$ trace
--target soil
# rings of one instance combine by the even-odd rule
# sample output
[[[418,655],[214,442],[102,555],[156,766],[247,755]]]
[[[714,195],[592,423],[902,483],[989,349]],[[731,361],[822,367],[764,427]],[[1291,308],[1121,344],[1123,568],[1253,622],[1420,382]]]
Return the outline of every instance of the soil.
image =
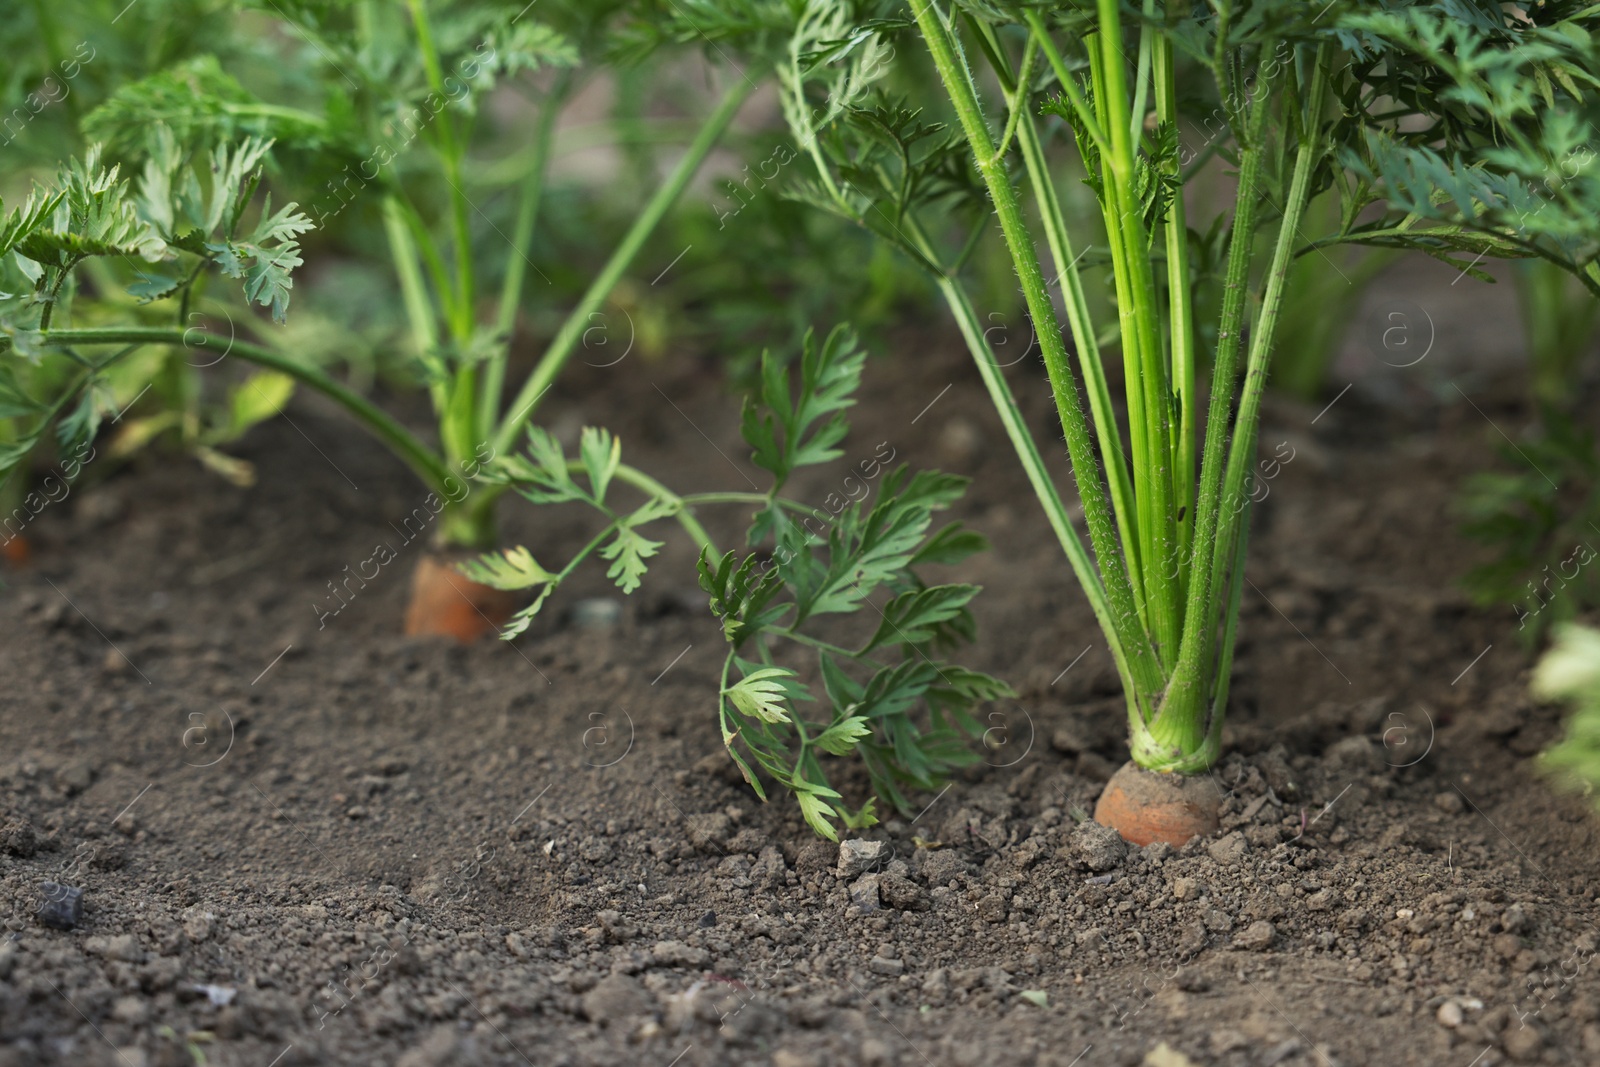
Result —
[[[1448,506],[1463,474],[1493,462],[1496,426],[1516,424],[1515,390],[1462,376],[1467,405],[1420,370],[1371,373],[1325,412],[1274,402],[1261,441],[1293,448],[1257,514],[1219,786],[1224,795],[1218,834],[1180,846],[1130,847],[1085,816],[1125,754],[1123,711],[1105,649],[958,346],[942,335],[897,340],[919,362],[908,397],[902,363],[874,364],[840,470],[887,439],[905,460],[974,476],[962,516],[996,544],[960,572],[985,586],[971,664],[1012,680],[1020,697],[994,709],[985,762],[843,850],[814,838],[786,798],[761,805],[722,754],[712,706],[723,640],[693,581],[692,550],[674,534],[640,593],[623,601],[591,567],[515,645],[407,638],[398,633],[419,542],[406,544],[401,522],[426,495],[394,460],[311,397],[239,448],[260,474],[254,489],[226,486],[188,461],[147,459],[46,509],[30,529],[34,558],[0,598],[0,903],[0,1065],[710,1065],[1443,1064],[1600,1063],[1595,823],[1586,801],[1550,792],[1529,767],[1559,721],[1525,695],[1528,662],[1509,612],[1474,609],[1454,584],[1478,551],[1456,537]],[[627,458],[682,489],[745,487],[736,411],[712,361],[573,374],[553,411],[563,436],[590,420],[620,432]],[[507,537],[552,562],[590,536],[587,513],[508,507]],[[71,930],[43,924],[43,882],[82,888],[82,920]],[[1050,427],[1049,398],[1031,366],[1009,370],[1040,433]],[[347,582],[382,542],[398,557],[367,582]],[[791,487],[821,504],[837,476],[823,468]],[[731,544],[739,515],[720,514],[711,532]],[[866,779],[845,767],[836,780],[859,795]]]

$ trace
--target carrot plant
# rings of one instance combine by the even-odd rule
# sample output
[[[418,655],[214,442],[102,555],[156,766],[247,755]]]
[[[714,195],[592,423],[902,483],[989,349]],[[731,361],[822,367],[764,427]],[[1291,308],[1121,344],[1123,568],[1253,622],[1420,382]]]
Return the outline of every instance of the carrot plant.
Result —
[[[944,661],[941,652],[973,639],[975,624],[967,605],[980,589],[968,584],[927,584],[915,568],[957,563],[986,547],[983,537],[954,523],[933,530],[934,515],[959,499],[967,480],[933,471],[888,470],[878,451],[860,467],[865,482],[882,476],[870,505],[865,490],[833,514],[780,493],[795,470],[839,460],[865,357],[852,330],[839,326],[820,342],[807,333],[796,373],[766,353],[757,394],[746,401],[741,429],[756,464],[773,476],[768,492],[711,492],[680,496],[641,476],[631,480],[645,499],[622,508],[610,492],[620,468],[620,443],[603,429],[584,429],[577,454],[568,458],[546,430],[530,427],[526,453],[498,459],[491,475],[537,504],[579,502],[601,513],[605,526],[557,571],[547,570],[522,546],[464,564],[474,579],[504,590],[537,590],[535,598],[502,632],[508,640],[524,631],[550,594],[593,554],[611,562],[606,574],[626,593],[636,589],[661,543],[645,537],[641,528],[672,516],[684,520],[702,549],[698,574],[729,645],[722,668],[718,711],[724,745],[750,785],[765,800],[765,778],[793,794],[807,822],[819,835],[836,840],[835,821],[856,829],[876,822],[873,796],[852,807],[830,781],[824,757],[859,756],[865,763],[875,794],[903,812],[913,811],[907,790],[937,788],[947,772],[980,759],[968,743],[985,730],[970,712],[977,703],[1013,695],[1008,686],[988,675]],[[754,507],[744,549],[719,553],[692,511],[714,504]],[[889,595],[870,629],[851,642],[849,626],[827,618],[860,612],[880,589]],[[787,659],[786,645],[815,655],[822,700]]]
[[[389,250],[394,300],[409,329],[406,346],[433,405],[438,443],[426,442],[363,396],[262,336],[224,337],[199,327],[188,318],[204,272],[187,268],[182,252],[245,275],[247,296],[283,319],[295,257],[266,255],[243,261],[229,246],[214,253],[183,216],[154,214],[126,195],[116,206],[160,243],[162,267],[145,270],[131,292],[142,301],[165,301],[177,320],[101,325],[50,317],[61,283],[40,281],[34,305],[48,309],[30,324],[25,313],[14,325],[31,332],[18,347],[97,353],[151,345],[226,355],[283,375],[331,396],[402,458],[443,503],[435,538],[441,550],[481,549],[494,544],[498,485],[463,494],[459,487],[489,456],[513,447],[619,281],[716,144],[760,77],[736,77],[668,172],[639,207],[630,227],[564,319],[525,379],[508,381],[511,343],[525,289],[557,117],[575,89],[609,66],[623,47],[639,52],[634,13],[626,3],[543,4],[536,10],[408,0],[403,21],[379,5],[272,5],[295,39],[307,42],[321,100],[313,107],[259,100],[203,55],[121,87],[85,118],[85,129],[147,162],[145,184],[162,171],[173,129],[181,142],[238,144],[243,136],[281,136],[308,173],[333,174],[295,217],[310,227],[330,227],[347,212],[377,215]],[[516,184],[514,221],[503,228],[475,200],[473,145],[482,97],[496,83],[527,71],[542,71],[542,84],[533,93],[532,147]]]
[[[1593,16],[1565,5],[1298,3],[1019,2],[803,4],[804,12],[832,11],[823,34],[814,18],[794,21],[785,112],[816,168],[804,197],[869,229],[930,271],[954,315],[1007,433],[1104,635],[1124,688],[1134,763],[1150,770],[1195,774],[1218,758],[1242,588],[1258,418],[1274,348],[1301,342],[1278,334],[1290,266],[1342,243],[1423,250],[1481,278],[1481,257],[1541,257],[1600,290],[1594,209],[1600,189],[1587,157],[1567,166],[1592,133],[1586,111],[1594,97]],[[1088,538],[1074,524],[987,340],[960,273],[992,214],[1018,278],[1047,373]],[[882,95],[831,114],[820,97],[865,50],[919,47],[938,77],[916,100]],[[1101,208],[1101,232],[1072,233],[1048,164],[1059,140],[1076,156]],[[1231,210],[1192,223],[1183,188],[1207,166],[1229,167],[1236,182]],[[1201,158],[1180,159],[1187,100],[1217,99],[1227,127]],[[1095,323],[1083,285],[1087,270],[1110,272],[1116,321]],[[1222,291],[1213,322],[1198,322],[1197,284],[1215,263]],[[1325,230],[1306,233],[1311,197],[1330,190],[1340,204]],[[1115,401],[1108,350],[1120,350],[1121,394]],[[758,51],[762,43],[730,24],[725,35]]]
[[[164,152],[147,166],[136,198],[118,166],[104,167],[97,148],[62,168],[57,179],[0,219],[0,260],[9,282],[0,325],[0,343],[9,359],[0,365],[0,415],[16,423],[14,439],[0,450],[0,477],[8,477],[54,425],[61,452],[79,453],[119,405],[108,387],[118,365],[141,347],[132,337],[108,354],[85,355],[54,326],[68,300],[75,272],[94,260],[131,260],[145,264],[130,290],[136,298],[168,296],[175,285],[153,273],[156,263],[180,265],[190,286],[209,270],[241,281],[245,298],[270,306],[279,319],[286,311],[293,270],[300,265],[299,237],[311,228],[311,221],[293,203],[273,212],[269,198],[254,208],[267,143],[248,138],[235,149],[222,147],[200,160],[185,159],[167,139]],[[276,412],[286,397],[287,378],[274,368],[248,378],[233,395],[230,421],[199,447],[205,448]],[[39,374],[39,365],[52,350],[65,354],[68,376]],[[41,398],[28,384],[41,377],[51,386]],[[93,330],[87,332],[86,347],[102,340]]]

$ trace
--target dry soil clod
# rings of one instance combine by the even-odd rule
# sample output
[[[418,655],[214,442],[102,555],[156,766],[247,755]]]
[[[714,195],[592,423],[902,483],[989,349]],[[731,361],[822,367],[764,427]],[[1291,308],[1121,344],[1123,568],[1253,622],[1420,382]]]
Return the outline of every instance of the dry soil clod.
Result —
[[[1222,794],[1215,781],[1206,776],[1194,777],[1150,772],[1129,761],[1107,783],[1096,805],[1093,817],[1096,822],[1114,829],[1128,842],[1141,847],[1159,841],[1177,847],[1196,836],[1208,836],[1218,829],[1218,808]]]

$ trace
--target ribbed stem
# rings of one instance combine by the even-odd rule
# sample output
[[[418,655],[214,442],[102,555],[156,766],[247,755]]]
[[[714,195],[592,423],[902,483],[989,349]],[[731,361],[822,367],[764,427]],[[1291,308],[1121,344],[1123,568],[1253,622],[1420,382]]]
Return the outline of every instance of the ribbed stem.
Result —
[[[508,416],[502,421],[493,443],[497,453],[512,448],[540,398],[575,351],[582,336],[589,327],[591,314],[597,311],[706,158],[758,83],[749,70],[739,75],[686,150],[676,167],[638,216],[623,239],[571,313],[512,402]]]
[[[57,330],[39,335],[39,343],[52,346],[111,344],[156,344],[220,350],[225,354],[290,375],[336,401],[407,463],[430,488],[442,493],[451,474],[444,461],[383,410],[318,369],[248,342],[218,337],[197,329],[182,330],[166,328],[135,327]]]
[[[960,120],[969,146],[991,198],[1036,331],[1053,390],[1101,580],[1106,593],[1116,637],[1127,655],[1127,666],[1141,698],[1154,698],[1161,688],[1161,673],[1146,634],[1141,626],[1086,421],[1068,363],[1060,328],[1021,209],[1003,160],[995,160],[993,142],[978,103],[970,72],[958,56],[944,20],[932,2],[916,6],[916,21]]]

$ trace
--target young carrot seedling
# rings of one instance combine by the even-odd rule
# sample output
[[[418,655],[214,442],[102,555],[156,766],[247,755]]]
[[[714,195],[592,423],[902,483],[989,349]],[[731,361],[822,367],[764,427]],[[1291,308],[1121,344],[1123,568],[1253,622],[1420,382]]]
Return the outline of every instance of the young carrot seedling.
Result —
[[[819,343],[808,333],[794,381],[782,362],[764,356],[759,395],[747,401],[741,427],[756,464],[774,476],[768,493],[704,493],[680,497],[637,475],[627,480],[648,499],[630,510],[617,510],[607,491],[619,472],[620,443],[602,430],[584,430],[577,458],[567,458],[546,431],[530,428],[528,453],[502,460],[493,474],[536,503],[580,501],[603,513],[608,524],[559,571],[547,571],[520,547],[465,565],[473,579],[504,589],[538,589],[537,597],[505,630],[506,638],[521,633],[549,596],[585,558],[596,553],[612,563],[607,573],[625,593],[635,589],[660,544],[643,536],[641,526],[712,504],[756,505],[743,551],[718,553],[697,522],[700,582],[728,642],[718,702],[723,741],[751,787],[765,800],[764,777],[793,793],[808,824],[821,836],[836,840],[836,821],[857,829],[877,821],[872,797],[852,806],[831,783],[823,756],[860,756],[877,795],[904,813],[913,810],[907,791],[935,789],[949,771],[979,760],[969,742],[985,732],[971,711],[977,704],[1013,695],[998,679],[945,661],[942,652],[972,639],[976,625],[966,605],[980,589],[969,584],[926,584],[915,568],[957,563],[987,546],[981,537],[955,523],[932,530],[933,517],[959,499],[967,480],[936,472],[881,469],[877,458],[862,472],[867,481],[882,475],[875,502],[860,496],[834,514],[779,495],[794,470],[838,460],[865,357],[852,332],[840,326]],[[815,653],[823,700],[787,660],[786,644]],[[826,617],[861,613],[872,623],[870,635],[848,644]],[[869,598],[881,590],[889,596],[881,607]]]
[[[1597,16],[1561,5],[1298,3],[1279,0],[1201,5],[920,0],[914,3],[830,5],[827,41],[806,16],[793,22],[785,112],[817,169],[805,198],[874,231],[929,271],[955,316],[1019,459],[1103,631],[1125,693],[1133,763],[1108,786],[1096,814],[1132,840],[1184,840],[1214,823],[1180,781],[1207,770],[1219,756],[1240,606],[1258,422],[1291,263],[1342,243],[1422,250],[1480,278],[1483,257],[1542,257],[1600,291],[1599,173],[1585,148],[1600,64],[1590,43]],[[1087,529],[1087,544],[1070,517],[958,275],[992,214],[1022,289],[1053,395]],[[866,49],[918,46],[937,72],[939,93],[828,112],[815,96]],[[1196,173],[1181,158],[1185,102],[1203,95],[1218,100],[1226,130],[1192,166],[1224,163],[1235,171],[1232,213],[1191,229],[1183,187]],[[1048,161],[1050,127],[1040,116],[1058,116],[1100,205],[1103,233],[1071,234]],[[1100,268],[1110,271],[1117,321],[1094,323],[1082,277]],[[1197,322],[1200,265],[1221,263],[1222,296],[1212,325]],[[1306,234],[1311,196],[1330,189],[1340,202],[1330,230]],[[1124,395],[1116,402],[1102,349],[1120,348]],[[944,226],[964,218],[978,221],[952,251],[942,246]],[[760,54],[765,39],[729,26],[724,39]],[[935,104],[954,112],[957,136],[922,112]],[[1211,336],[1209,390],[1199,341]],[[980,92],[980,72],[1000,89]]]

